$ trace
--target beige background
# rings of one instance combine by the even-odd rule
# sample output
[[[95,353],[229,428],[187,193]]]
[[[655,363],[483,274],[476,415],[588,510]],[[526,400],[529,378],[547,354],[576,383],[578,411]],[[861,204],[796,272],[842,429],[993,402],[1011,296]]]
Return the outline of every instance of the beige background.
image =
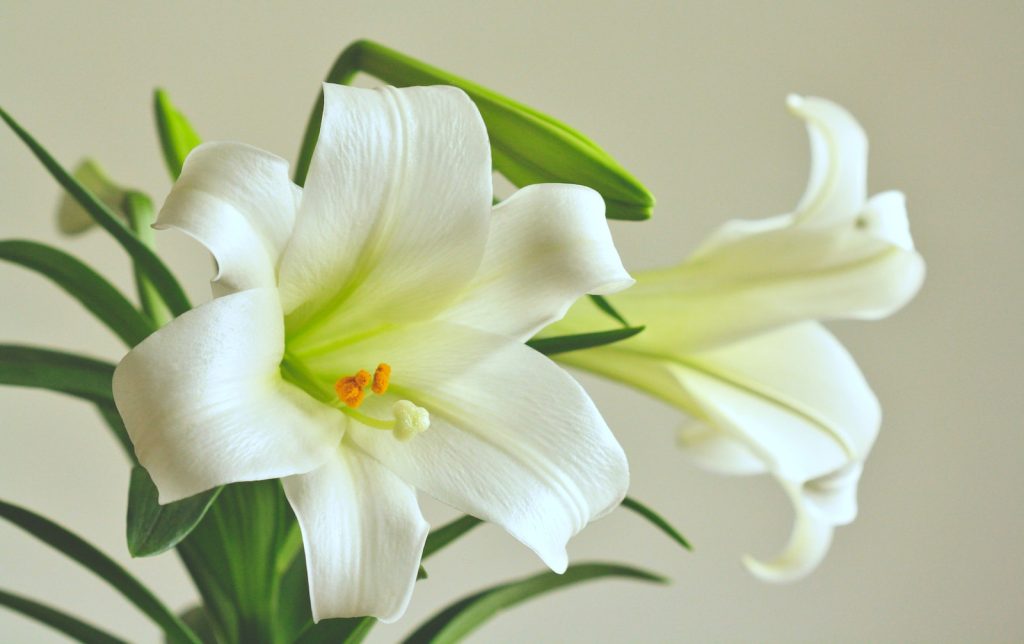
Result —
[[[0,8],[0,101],[65,163],[93,155],[118,179],[162,199],[168,187],[149,112],[150,92],[157,83],[167,88],[204,137],[242,140],[292,158],[318,84],[336,54],[356,37],[372,37],[516,97],[569,122],[597,140],[651,187],[661,205],[653,222],[614,225],[621,253],[633,269],[677,262],[709,230],[729,217],[770,215],[793,207],[806,179],[807,147],[803,127],[783,109],[788,91],[828,96],[852,109],[871,137],[870,190],[900,188],[908,195],[914,235],[929,264],[929,278],[918,300],[892,320],[832,326],[855,354],[883,402],[887,419],[861,486],[861,517],[838,534],[831,555],[815,575],[800,584],[776,588],[754,581],[738,564],[742,552],[765,555],[782,546],[791,520],[783,494],[765,479],[724,479],[689,468],[671,445],[679,414],[624,388],[583,378],[632,458],[633,494],[665,512],[698,546],[688,555],[623,510],[594,525],[572,543],[572,557],[622,560],[664,572],[675,581],[667,588],[608,581],[561,593],[494,620],[475,641],[1020,641],[1024,636],[1024,522],[1020,378],[1024,169],[1024,2],[557,3],[415,2],[236,3],[0,2]],[[48,393],[0,389],[0,495],[60,521],[122,560],[175,607],[189,605],[195,594],[173,556],[130,562],[122,547],[127,467],[89,406]],[[0,524],[0,586],[63,606],[135,641],[157,641],[156,630],[109,588],[21,532]],[[97,232],[72,240],[59,240],[51,220],[59,189],[6,129],[0,131],[0,235],[59,243],[129,288],[127,262],[109,239]],[[116,360],[120,344],[61,292],[27,271],[0,265],[0,340],[46,344]],[[403,623],[375,631],[374,641],[392,641],[439,607],[477,587],[540,569],[539,561],[496,529],[485,528],[435,560]],[[159,242],[197,299],[205,296],[209,262],[194,244],[165,232]],[[49,641],[53,633],[0,608],[0,641]],[[431,506],[438,520],[451,514]]]

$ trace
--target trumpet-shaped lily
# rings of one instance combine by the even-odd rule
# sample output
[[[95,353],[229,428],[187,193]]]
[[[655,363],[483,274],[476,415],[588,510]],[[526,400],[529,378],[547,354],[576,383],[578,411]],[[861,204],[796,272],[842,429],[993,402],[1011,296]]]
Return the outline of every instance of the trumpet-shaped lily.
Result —
[[[633,385],[686,411],[695,421],[680,433],[680,444],[697,463],[716,471],[734,474],[772,473],[794,503],[796,519],[788,546],[772,561],[744,560],[755,576],[778,581],[798,578],[813,570],[827,552],[835,526],[850,523],[856,516],[856,489],[864,460],[877,435],[881,417],[878,402],[850,355],[816,320],[842,317],[872,319],[891,314],[912,298],[922,282],[925,264],[913,247],[902,194],[889,192],[866,198],[867,140],[859,124],[843,108],[822,99],[790,97],[790,110],[806,121],[811,140],[812,168],[807,190],[794,213],[761,220],[727,222],[681,265],[638,275],[636,287],[616,297],[613,305],[633,323],[646,325],[646,332],[617,344],[558,356],[561,361]],[[602,327],[606,320],[594,305],[582,301],[544,334],[564,334]]]
[[[191,153],[155,224],[180,229],[204,244],[218,261],[213,300],[172,321],[125,356],[114,375],[114,395],[140,461],[151,474],[164,504],[230,482],[280,478],[303,533],[314,618],[372,615],[389,622],[401,616],[409,601],[427,531],[415,497],[419,489],[473,516],[498,523],[559,573],[567,567],[565,544],[572,535],[622,501],[629,480],[625,456],[587,394],[562,369],[523,343],[585,292],[611,292],[632,284],[612,244],[599,195],[581,186],[545,184],[523,189],[492,210],[491,167],[486,130],[472,101],[453,87],[363,90],[325,84],[325,107],[320,135],[304,190],[291,183],[285,160],[235,142],[204,144]]]

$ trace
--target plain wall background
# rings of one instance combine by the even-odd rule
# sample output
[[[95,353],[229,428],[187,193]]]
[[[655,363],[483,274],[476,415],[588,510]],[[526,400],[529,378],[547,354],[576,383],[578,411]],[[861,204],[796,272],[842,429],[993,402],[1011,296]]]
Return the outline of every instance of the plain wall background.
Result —
[[[885,423],[860,487],[861,515],[854,525],[838,530],[831,554],[814,576],[793,586],[767,586],[748,576],[738,561],[744,551],[766,556],[784,545],[792,517],[782,493],[770,480],[725,478],[694,470],[672,447],[680,414],[625,388],[581,376],[632,459],[632,494],[665,513],[697,546],[688,554],[623,510],[589,527],[571,546],[572,558],[621,560],[665,573],[675,580],[669,588],[608,581],[579,587],[515,609],[478,632],[475,641],[1018,641],[1024,637],[1024,522],[1020,379],[1024,178],[1024,2],[604,2],[518,3],[456,2],[186,3],[36,2],[0,0],[0,102],[64,163],[94,156],[117,181],[146,190],[160,204],[169,186],[151,122],[150,95],[163,85],[205,138],[242,140],[292,159],[321,79],[341,48],[358,37],[371,37],[553,114],[593,137],[651,188],[660,205],[652,222],[613,224],[620,251],[632,269],[676,263],[710,230],[728,218],[767,216],[793,208],[807,180],[807,144],[803,126],[784,110],[789,91],[833,98],[862,121],[871,139],[870,191],[898,188],[907,193],[914,236],[928,262],[929,278],[916,302],[887,322],[832,324],[862,366],[885,407]],[[53,393],[0,389],[0,495],[65,524],[126,564],[174,607],[185,608],[195,595],[174,555],[131,562],[122,543],[128,467],[89,405]],[[0,586],[55,604],[135,641],[157,641],[157,629],[108,587],[22,532],[0,524]],[[43,240],[74,252],[130,291],[129,263],[101,231],[73,239],[58,238],[53,219],[59,188],[5,127],[0,132],[0,236]],[[84,310],[41,277],[0,264],[0,341],[52,345],[116,361],[123,349]],[[393,641],[435,610],[477,587],[540,570],[539,560],[494,527],[486,527],[436,558],[403,623],[375,630],[374,641]],[[197,301],[206,298],[210,264],[201,247],[165,232],[158,243]],[[0,641],[54,641],[55,633],[0,608]],[[438,521],[452,513],[430,506]]]

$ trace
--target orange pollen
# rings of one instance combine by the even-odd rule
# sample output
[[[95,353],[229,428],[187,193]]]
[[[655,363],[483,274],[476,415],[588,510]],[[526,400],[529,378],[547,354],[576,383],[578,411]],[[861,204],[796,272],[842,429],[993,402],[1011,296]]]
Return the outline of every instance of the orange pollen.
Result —
[[[386,392],[388,387],[391,373],[391,366],[385,363],[380,363],[377,367],[373,375],[372,386],[372,391],[376,394],[380,395]]]
[[[365,387],[369,380],[369,375],[366,371],[361,371],[354,376],[350,376],[344,377],[338,380],[335,385],[335,390],[339,399],[348,406],[354,409],[359,407],[365,397]]]

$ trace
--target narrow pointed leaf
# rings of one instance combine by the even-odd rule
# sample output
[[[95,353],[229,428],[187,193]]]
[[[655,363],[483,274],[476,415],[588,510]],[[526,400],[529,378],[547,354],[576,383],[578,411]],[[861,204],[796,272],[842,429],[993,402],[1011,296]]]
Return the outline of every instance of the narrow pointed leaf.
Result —
[[[609,316],[620,323],[624,327],[629,327],[630,325],[626,320],[611,304],[605,297],[598,295],[589,295],[590,298],[596,306]]]
[[[0,516],[66,555],[102,578],[160,626],[170,642],[193,642],[198,644],[199,640],[175,614],[167,609],[152,592],[106,555],[66,529],[28,510],[0,500]]]
[[[129,436],[115,404],[111,401],[102,401],[97,403],[97,409],[101,416],[121,445],[126,454],[134,465],[138,464],[134,451],[134,447]]]
[[[362,40],[354,43],[343,51],[327,76],[328,83],[349,84],[357,72],[364,72],[397,87],[421,85],[453,85],[465,91],[477,106],[486,125],[491,143],[493,166],[517,186],[548,182],[581,184],[597,190],[605,200],[608,218],[640,220],[649,218],[655,201],[647,189],[595,143],[564,123],[474,83],[374,42]],[[322,95],[310,119],[296,166],[296,183],[303,184],[317,138],[322,110]]]
[[[113,402],[111,380],[115,366],[110,363],[68,353],[39,348],[15,345],[0,345],[0,384],[50,389],[96,402]]]
[[[159,554],[175,546],[191,532],[203,517],[222,489],[218,488],[169,504],[160,505],[157,500],[158,496],[156,487],[147,471],[142,466],[134,466],[131,475],[127,514],[127,543],[130,554],[134,557],[143,557]]]
[[[604,577],[619,577],[659,583],[668,583],[663,577],[630,566],[602,563],[584,563],[570,566],[562,576],[549,571],[524,579],[499,585],[467,597],[453,604],[433,617],[405,640],[406,644],[417,644],[429,642],[436,644],[445,644],[459,641],[501,611],[538,596],[566,586]]]
[[[155,212],[151,200],[145,195],[136,191],[127,191],[123,203],[123,208],[134,235],[149,248],[155,248],[155,242],[152,225],[155,220]],[[158,291],[139,264],[134,262],[133,269],[139,299],[147,317],[158,327],[162,326],[168,322],[173,316],[160,296]]]
[[[180,175],[185,159],[194,147],[198,146],[201,140],[189,122],[179,110],[173,105],[165,91],[157,88],[154,93],[154,112],[161,146],[166,164],[173,179],[177,179]]]
[[[622,506],[633,511],[651,523],[684,548],[688,550],[692,550],[691,544],[676,529],[657,513],[637,500],[627,496],[622,502]]]
[[[526,344],[539,352],[549,356],[560,353],[585,349],[609,344],[629,338],[643,331],[645,327],[639,326],[598,332],[533,339]]]
[[[134,346],[155,330],[153,324],[130,303],[114,286],[84,263],[58,249],[36,242],[20,240],[0,240],[0,260],[5,260],[37,272],[50,279],[75,298],[129,346]]]
[[[5,111],[0,108],[0,115],[3,119],[41,162],[49,172],[83,207],[96,221],[116,239],[152,282],[170,309],[178,316],[191,308],[188,298],[173,275],[154,252],[137,238],[103,202],[70,175],[46,150]]]
[[[295,644],[358,644],[363,641],[377,621],[374,617],[354,617],[352,618],[327,619],[308,626],[295,641]]]
[[[126,644],[125,641],[107,633],[85,622],[53,608],[26,598],[0,590],[0,606],[4,606],[25,616],[33,619],[63,633],[73,639],[86,644]]]
[[[436,552],[440,550],[473,528],[481,524],[481,520],[471,516],[466,515],[452,521],[445,525],[430,532],[427,538],[423,551],[422,557],[424,560]]]

